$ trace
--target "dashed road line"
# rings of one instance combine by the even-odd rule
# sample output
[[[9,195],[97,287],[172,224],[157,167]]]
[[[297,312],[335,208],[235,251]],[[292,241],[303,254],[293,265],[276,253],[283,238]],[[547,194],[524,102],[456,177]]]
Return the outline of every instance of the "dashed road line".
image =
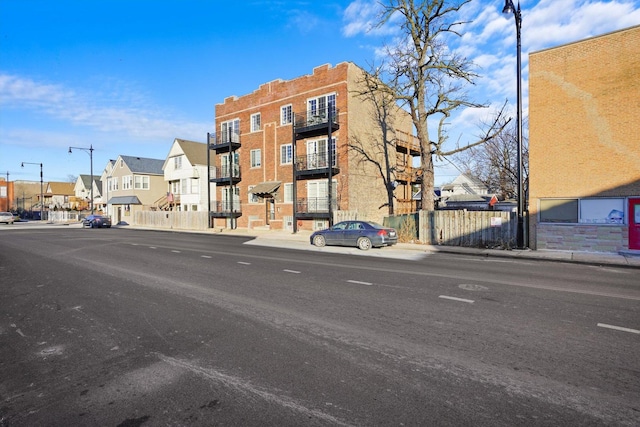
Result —
[[[365,285],[368,286],[372,286],[373,284],[373,283],[361,281],[351,280],[347,280],[348,283],[357,284]]]
[[[596,326],[614,330],[638,334],[640,334],[640,330],[633,329],[629,328],[612,325],[600,323],[599,322]]]
[[[472,300],[466,299],[449,296],[444,295],[440,295],[439,298],[456,301],[461,302],[469,303],[473,303],[476,301]]]
[[[175,250],[170,251],[173,253],[181,253],[181,251]]]
[[[236,263],[243,265],[251,265],[251,263],[247,262],[239,261]]]
[[[282,271],[289,273],[298,274],[302,273],[300,271],[292,270],[285,269]]]
[[[205,258],[210,259],[213,257],[211,256],[205,255],[201,255],[201,258]]]

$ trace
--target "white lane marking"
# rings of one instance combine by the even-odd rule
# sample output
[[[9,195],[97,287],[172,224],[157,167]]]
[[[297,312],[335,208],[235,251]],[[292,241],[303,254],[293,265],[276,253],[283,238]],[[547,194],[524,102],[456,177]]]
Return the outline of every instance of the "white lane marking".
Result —
[[[175,250],[170,251],[173,253],[181,253],[181,251]]]
[[[444,295],[440,295],[439,298],[451,300],[461,302],[470,303],[474,303],[474,300],[465,299],[461,298],[453,297]]]
[[[368,286],[372,286],[373,284],[369,282],[358,281],[354,280],[347,280],[348,283],[357,284],[365,285]]]
[[[205,255],[201,255],[202,259],[203,258],[211,259],[213,257],[211,256]]]
[[[638,334],[640,334],[640,330],[633,329],[629,328],[611,325],[600,323],[598,323],[597,326],[600,327],[616,330],[620,331],[633,333]]]
[[[302,273],[300,271],[292,270],[285,269],[282,271],[290,273],[298,274]]]
[[[158,248],[154,246],[150,246],[149,249],[156,249]]]
[[[248,262],[244,262],[241,261],[237,262],[238,264],[245,265],[250,265],[252,264]]]

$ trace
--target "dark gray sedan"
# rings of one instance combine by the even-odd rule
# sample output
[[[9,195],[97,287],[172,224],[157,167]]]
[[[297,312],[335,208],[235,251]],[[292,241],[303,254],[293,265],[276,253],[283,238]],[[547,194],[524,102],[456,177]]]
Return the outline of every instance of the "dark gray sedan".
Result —
[[[391,246],[397,243],[398,238],[396,230],[392,228],[388,228],[376,223],[367,221],[344,221],[334,225],[328,229],[314,232],[310,237],[310,243],[320,248],[326,245],[355,246],[362,250],[367,250],[373,247]]]
[[[85,227],[96,228],[100,228],[104,227],[109,228],[111,227],[111,221],[110,217],[101,215],[97,215],[89,215],[83,219],[82,226]]]

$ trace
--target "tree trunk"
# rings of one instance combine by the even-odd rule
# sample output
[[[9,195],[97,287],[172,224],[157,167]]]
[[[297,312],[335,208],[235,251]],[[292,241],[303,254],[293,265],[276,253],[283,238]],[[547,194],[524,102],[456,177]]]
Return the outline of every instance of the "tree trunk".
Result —
[[[434,191],[434,168],[432,154],[427,150],[422,150],[423,154],[421,158],[422,180],[421,185],[421,210],[430,211],[435,210]]]

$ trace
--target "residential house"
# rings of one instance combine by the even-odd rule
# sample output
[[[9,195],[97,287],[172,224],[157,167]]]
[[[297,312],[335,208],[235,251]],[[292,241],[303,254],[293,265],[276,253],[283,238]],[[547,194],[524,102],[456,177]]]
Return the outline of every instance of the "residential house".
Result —
[[[93,176],[93,182],[91,175],[81,175],[77,178],[74,189],[78,210],[91,210],[92,204],[92,195],[93,197],[94,210],[102,210],[102,201],[101,194],[102,184],[97,176]],[[93,187],[93,193],[91,192]]]
[[[125,222],[130,219],[135,211],[150,210],[154,203],[166,193],[166,186],[162,169],[165,160],[120,155],[116,160],[108,162],[102,175],[103,193],[107,199],[107,215],[111,216],[113,223]]]
[[[263,84],[254,92],[241,97],[231,96],[216,106],[216,134],[209,136],[208,147],[213,152],[209,178],[216,186],[217,197],[210,212],[211,224],[217,227],[265,227],[290,230],[327,228],[338,214],[381,222],[387,211],[387,189],[379,170],[386,171],[386,159],[390,167],[391,184],[398,204],[408,211],[413,209],[412,186],[417,180],[413,158],[419,155],[419,146],[412,132],[413,128],[409,113],[393,104],[383,127],[377,119],[374,102],[358,94],[364,92],[366,73],[354,64],[345,62],[335,66],[325,65],[315,68],[312,74],[286,81],[276,80]],[[356,146],[365,150],[368,160],[356,150]]]
[[[466,173],[462,173],[455,178],[452,182],[441,186],[441,198],[447,198],[454,195],[459,195],[463,194],[468,195],[485,195],[489,194],[489,189],[482,181]]]
[[[166,194],[154,203],[153,209],[179,211],[201,211],[205,212],[209,209],[208,196],[208,161],[207,156],[209,152],[205,143],[190,141],[176,138],[171,147],[162,167],[166,184]],[[215,187],[213,192],[215,196]]]
[[[78,209],[78,201],[76,200],[74,188],[74,183],[64,182],[50,182],[46,184],[46,189],[44,193],[44,201],[45,209],[52,210],[63,210]]]
[[[451,183],[445,184],[440,188],[440,197],[438,204],[438,209],[457,210],[491,210],[499,203],[494,193],[490,195],[489,189],[482,181],[466,173],[462,173],[455,178]]]
[[[640,110],[640,25],[584,40],[532,53],[529,57],[529,162],[530,166],[529,201],[529,239],[531,248],[578,251],[615,252],[627,250],[640,250],[640,143],[638,137],[638,121]]]

